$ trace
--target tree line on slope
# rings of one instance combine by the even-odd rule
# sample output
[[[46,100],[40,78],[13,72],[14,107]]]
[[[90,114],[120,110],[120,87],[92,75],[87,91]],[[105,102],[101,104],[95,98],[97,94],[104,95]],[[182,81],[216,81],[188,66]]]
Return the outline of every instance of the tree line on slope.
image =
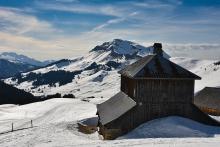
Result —
[[[5,82],[0,81],[0,104],[17,104],[21,105],[30,103],[42,101],[47,100],[53,98],[60,98],[62,97],[61,94],[59,93],[53,94],[55,95],[50,95],[38,97],[33,95],[33,94],[26,92],[23,90],[18,89],[10,85],[3,83]],[[63,97],[64,98],[74,98],[76,97],[72,94],[65,94]]]

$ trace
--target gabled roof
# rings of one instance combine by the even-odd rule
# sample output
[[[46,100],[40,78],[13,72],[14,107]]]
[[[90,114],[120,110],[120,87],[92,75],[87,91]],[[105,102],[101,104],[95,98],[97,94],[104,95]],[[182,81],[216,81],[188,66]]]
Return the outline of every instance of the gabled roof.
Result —
[[[136,104],[137,103],[124,93],[122,92],[117,93],[117,94],[106,101],[102,103],[97,105],[97,111],[100,119],[100,123],[101,121],[102,125],[104,125],[118,118],[132,108],[136,105]]]
[[[201,79],[200,77],[189,71],[178,65],[163,57],[159,55],[149,55],[147,56],[142,58],[134,63],[130,65],[129,65],[120,71],[118,72],[124,76],[132,78],[153,78],[151,79],[158,78],[166,79],[171,78],[176,78],[197,79]]]
[[[210,87],[206,87],[203,89],[199,92],[198,92],[194,98],[194,102],[197,106],[210,108],[220,110],[220,88]]]

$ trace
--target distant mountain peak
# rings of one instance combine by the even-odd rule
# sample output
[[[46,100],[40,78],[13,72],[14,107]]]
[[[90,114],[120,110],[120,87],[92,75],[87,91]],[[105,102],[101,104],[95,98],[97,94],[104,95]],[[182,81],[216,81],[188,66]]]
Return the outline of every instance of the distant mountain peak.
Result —
[[[14,52],[4,52],[0,54],[0,59],[4,59],[9,61],[12,62],[26,64],[28,64],[36,66],[44,66],[54,61],[50,60],[52,61],[48,61],[42,62],[37,60],[26,56],[24,55],[18,54]]]
[[[8,56],[6,55],[15,56],[19,55],[13,52],[4,52],[0,55],[5,55]]]
[[[69,60],[70,59],[64,59],[53,63],[41,68],[31,71],[26,72],[4,80],[6,83],[11,84],[19,88],[38,96],[48,94],[54,94],[58,92],[62,94],[71,93],[77,96],[81,95],[83,97],[91,96],[90,94],[94,95],[93,90],[97,91],[96,83],[101,86],[102,83],[106,89],[110,89],[111,86],[115,84],[118,85],[119,80],[119,76],[117,71],[123,68],[127,65],[132,63],[136,61],[142,57],[153,53],[154,49],[153,46],[145,47],[134,42],[120,39],[114,39],[114,40],[107,42],[101,44],[92,49],[89,53],[84,56],[77,58]],[[86,87],[89,89],[93,88],[95,89],[85,92]],[[163,52],[166,56],[169,57],[165,52]],[[82,95],[83,89],[85,93]],[[88,84],[90,86],[85,86]]]
[[[141,45],[131,41],[119,39],[113,39],[113,40],[108,42],[104,42],[102,45],[98,45],[90,51],[111,51],[111,54],[114,56],[125,56],[126,58],[130,58],[143,57],[150,54],[153,54],[153,46],[145,47]],[[163,51],[164,57],[169,58],[171,57]]]

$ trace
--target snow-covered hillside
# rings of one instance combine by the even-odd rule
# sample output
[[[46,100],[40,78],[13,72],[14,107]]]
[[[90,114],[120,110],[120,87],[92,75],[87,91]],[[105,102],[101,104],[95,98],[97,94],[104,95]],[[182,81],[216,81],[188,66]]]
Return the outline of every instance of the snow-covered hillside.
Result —
[[[12,105],[0,105],[0,146],[3,147],[18,147],[16,146],[23,147],[29,146],[40,147],[52,147],[57,146],[61,147],[68,146],[96,146],[141,146],[148,147],[152,146],[159,147],[168,147],[172,146],[189,147],[198,145],[201,147],[207,147],[205,146],[214,147],[219,146],[220,134],[220,128],[218,127],[207,126],[191,120],[184,118],[174,116],[165,118],[158,119],[145,123],[126,135],[119,138],[113,141],[104,141],[100,139],[97,133],[87,135],[79,132],[77,128],[77,121],[90,117],[94,117],[96,113],[96,108],[94,103],[84,102],[78,99],[63,99],[59,98],[57,99],[52,99],[45,101],[20,106]],[[14,122],[14,130],[20,129],[22,130],[1,134],[1,132],[7,131],[11,129],[11,123]],[[30,129],[30,120],[33,120],[34,127]],[[28,129],[21,129],[26,127]]]
[[[21,74],[12,78],[5,79],[5,82],[30,92],[36,95],[49,94],[53,94],[58,92],[63,94],[72,93],[76,96],[76,99],[53,99],[21,106],[11,105],[0,105],[0,142],[0,146],[8,146],[12,147],[21,146],[37,146],[41,147],[48,146],[123,146],[148,146],[165,147],[172,146],[189,147],[198,145],[201,147],[214,147],[219,146],[220,136],[220,127],[207,126],[188,119],[174,116],[155,120],[143,124],[131,132],[113,141],[104,141],[100,139],[97,133],[88,135],[80,133],[77,128],[77,121],[96,116],[96,104],[104,101],[119,91],[120,87],[120,76],[117,72],[126,65],[131,63],[143,56],[153,53],[152,47],[144,47],[132,42],[116,39],[112,41],[104,43],[91,50],[86,56],[74,59],[67,59],[61,60],[44,68]],[[220,86],[220,77],[219,62],[211,60],[196,60],[188,58],[172,57],[170,60],[188,69],[202,77],[202,81],[196,81],[196,92],[205,86]],[[14,124],[14,129],[20,129],[22,130],[6,133],[1,133],[10,130],[12,121]],[[34,127],[30,129],[30,120],[33,120]],[[169,58],[168,54],[164,53],[165,57]],[[214,118],[220,120],[219,116]]]
[[[85,98],[89,97],[102,98],[102,97],[107,98],[105,93],[110,93],[110,97],[111,96],[118,92],[120,87],[120,75],[116,72],[126,65],[131,63],[142,57],[153,53],[153,47],[145,47],[133,42],[118,39],[114,39],[113,41],[103,43],[102,45],[99,45],[94,48],[86,55],[82,57],[74,59],[69,59],[61,60],[44,68],[21,74],[15,77],[11,78],[5,80],[6,83],[11,84],[20,89],[30,92],[35,95],[45,95],[58,93],[65,94],[71,93],[80,98]],[[202,80],[196,82],[196,86],[195,90],[196,92],[206,86],[220,86],[220,78],[218,78],[219,73],[220,75],[219,65],[213,64],[218,61],[206,60],[196,60],[188,58],[178,58],[172,57],[171,60],[176,63],[197,74],[202,77]],[[163,53],[166,58],[171,58],[165,52]]]
[[[51,65],[43,68],[19,75],[13,78],[6,79],[5,82],[13,85],[20,89],[23,89],[36,95],[44,95],[58,93],[66,94],[67,93],[72,93],[78,97],[89,97],[94,96],[99,98],[104,96],[103,92],[105,93],[108,91],[113,94],[119,90],[120,82],[120,77],[117,71],[122,68],[127,64],[131,63],[142,57],[153,53],[153,47],[145,47],[132,42],[118,39],[116,39],[110,42],[106,42],[101,45],[97,46],[93,49],[86,55],[82,57],[74,59],[69,59],[58,61]],[[165,57],[169,58],[169,56],[164,52]]]
[[[26,72],[37,68],[39,67],[32,65],[23,63],[19,63],[10,61],[4,59],[0,59],[0,79],[5,78],[7,78],[15,75],[22,72]]]
[[[196,74],[203,78],[202,79],[195,82],[195,92],[197,92],[205,87],[220,87],[220,63],[219,61],[211,60],[198,60],[189,58],[173,57],[174,58],[170,58],[170,60],[178,64]]]
[[[42,62],[28,57],[23,55],[19,55],[15,53],[11,52],[3,52],[5,53],[0,53],[0,78],[8,78],[16,75],[20,73],[30,71],[47,65],[55,61],[46,61]]]

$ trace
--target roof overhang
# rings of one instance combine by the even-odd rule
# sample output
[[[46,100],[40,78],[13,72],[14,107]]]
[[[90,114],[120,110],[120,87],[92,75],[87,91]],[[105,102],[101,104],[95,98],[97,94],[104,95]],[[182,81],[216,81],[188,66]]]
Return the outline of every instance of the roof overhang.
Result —
[[[99,116],[100,120],[103,126],[104,125],[118,118],[122,115],[128,111],[136,105],[136,102],[123,92],[120,92],[118,93],[106,101],[102,103],[97,105],[97,112]]]

